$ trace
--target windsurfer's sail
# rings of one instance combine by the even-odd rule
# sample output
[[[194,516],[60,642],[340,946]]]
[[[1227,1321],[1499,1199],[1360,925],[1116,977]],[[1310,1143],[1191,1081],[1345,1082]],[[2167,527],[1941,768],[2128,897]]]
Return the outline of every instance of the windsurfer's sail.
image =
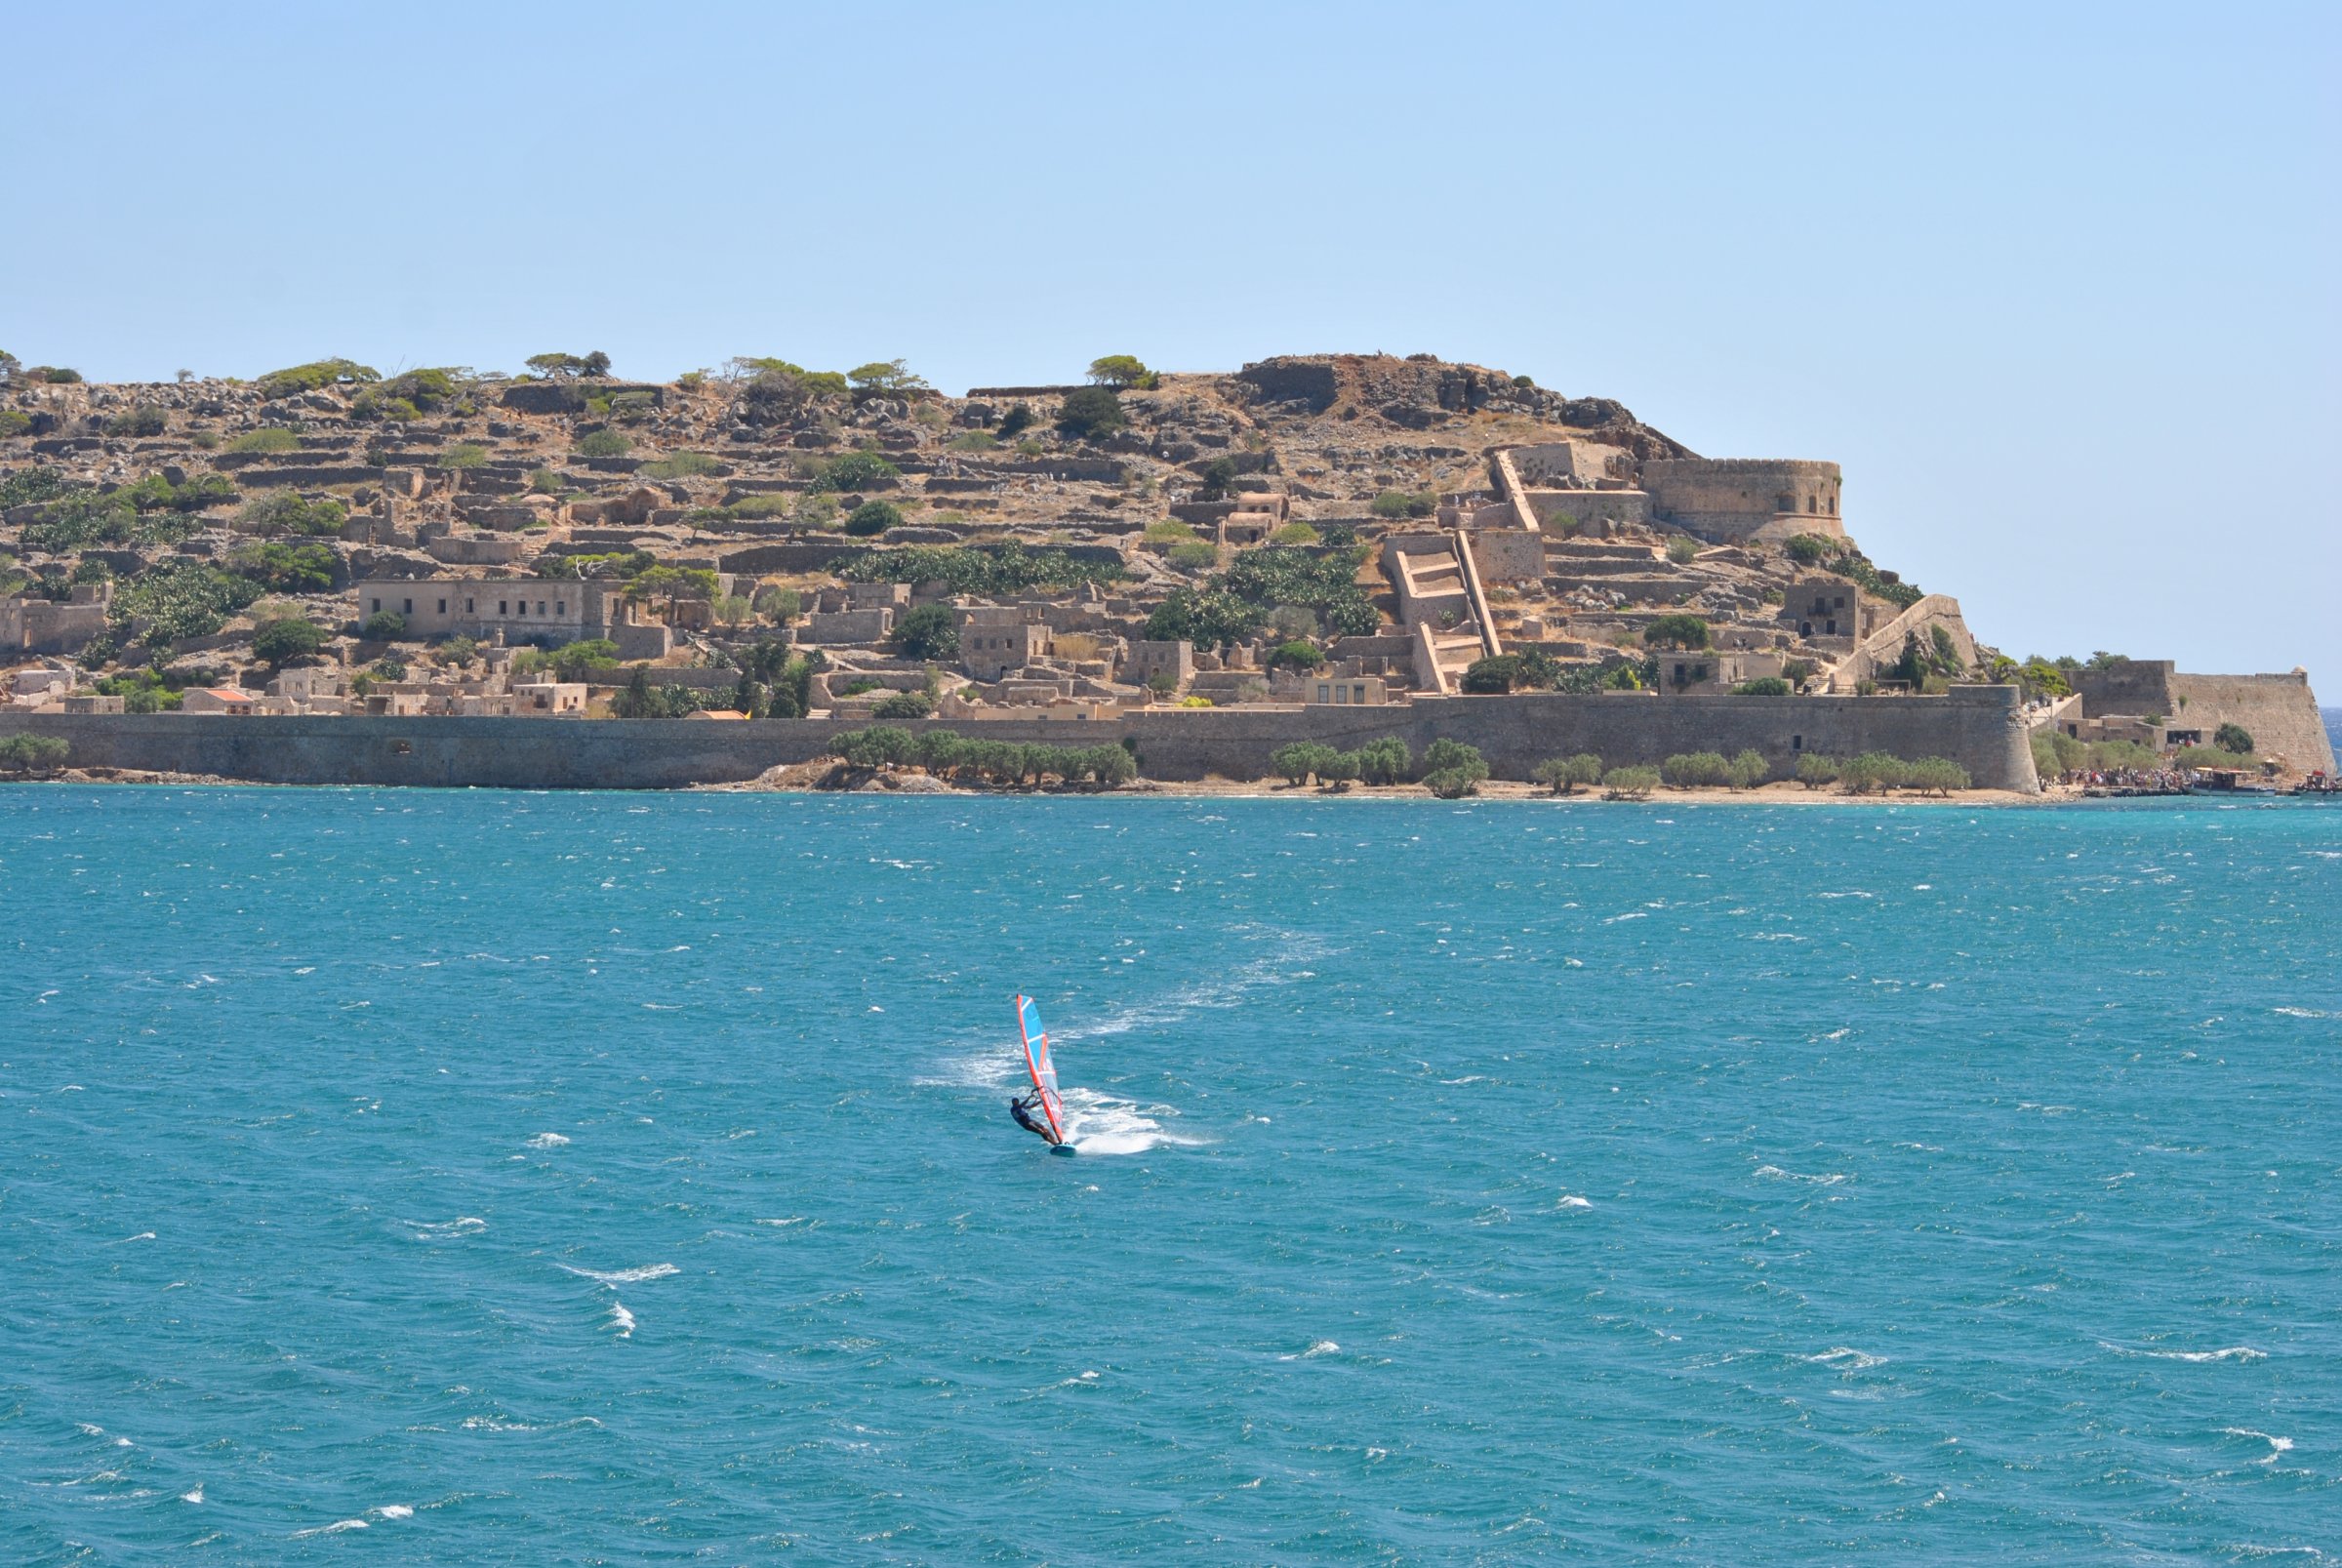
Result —
[[[1051,1058],[1049,1041],[1034,1001],[1020,994],[1017,999],[1024,1046],[1031,1078],[1039,1097],[1041,1107],[1055,1138],[1062,1143],[1065,1138],[1065,1121],[1056,1073]]]

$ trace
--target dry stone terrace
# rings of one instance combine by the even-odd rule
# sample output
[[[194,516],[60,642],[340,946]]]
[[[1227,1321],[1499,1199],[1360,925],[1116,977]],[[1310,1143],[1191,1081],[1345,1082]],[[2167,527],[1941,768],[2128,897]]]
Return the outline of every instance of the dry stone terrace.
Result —
[[[1231,375],[1161,375],[1137,387],[991,387],[951,398],[885,365],[853,384],[765,360],[658,385],[571,373],[524,379],[419,372],[381,379],[338,361],[261,381],[102,385],[11,381],[0,400],[0,663],[67,673],[76,685],[152,666],[168,688],[267,690],[284,670],[255,640],[275,622],[308,622],[315,646],[290,661],[377,686],[425,686],[415,711],[455,713],[523,647],[587,640],[610,663],[570,669],[598,716],[627,684],[699,694],[690,704],[721,711],[760,643],[808,659],[807,711],[854,720],[909,696],[957,719],[1095,716],[1159,705],[1279,706],[1370,691],[1377,704],[1464,694],[1474,666],[1526,659],[1543,685],[1654,688],[1658,701],[1774,679],[1814,695],[1963,679],[1982,657],[1953,598],[1918,594],[1855,550],[1834,462],[1703,459],[1609,399],[1564,396],[1499,371],[1422,356],[1311,355],[1265,359]],[[1701,636],[1654,655],[1653,637],[1689,617]]]

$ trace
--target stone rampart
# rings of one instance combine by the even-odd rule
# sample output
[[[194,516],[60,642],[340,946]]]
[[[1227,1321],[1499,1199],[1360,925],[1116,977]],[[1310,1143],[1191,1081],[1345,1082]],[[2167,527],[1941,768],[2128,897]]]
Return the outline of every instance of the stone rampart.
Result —
[[[2306,674],[2202,675],[2176,673],[2169,676],[2172,704],[2161,711],[2169,728],[2201,732],[2207,744],[2220,724],[2236,722],[2252,736],[2257,757],[2284,759],[2293,770],[2332,772],[2336,760]],[[2085,697],[2085,711],[2097,711]]]
[[[1812,518],[1815,532],[1843,532],[1831,526],[1840,515],[1841,471],[1836,462],[1796,460],[1702,459],[1656,459],[1642,464],[1640,481],[1659,516],[1700,537],[1719,541],[1750,537],[1787,517]]]
[[[909,729],[953,728],[996,739],[1063,744],[1132,742],[1146,776],[1166,780],[1267,777],[1269,752],[1291,740],[1312,740],[1347,748],[1387,734],[1402,737],[1417,753],[1443,736],[1479,746],[1499,778],[1523,779],[1546,757],[1591,750],[1610,765],[1655,764],[1679,751],[1756,749],[1784,777],[1801,750],[1846,756],[1869,750],[1950,757],[1965,766],[1980,786],[2032,789],[2037,784],[2013,687],[1962,687],[1942,698],[1780,698],[1527,695],[1420,700],[1408,706],[1313,705],[1297,709],[1151,709],[1082,722],[1001,719],[913,722]],[[208,774],[259,783],[545,788],[663,787],[751,779],[769,767],[820,757],[832,734],[857,725],[834,720],[707,721],[600,721],[481,717],[249,718],[208,715],[0,714],[0,734],[21,731],[67,739],[72,765]]]

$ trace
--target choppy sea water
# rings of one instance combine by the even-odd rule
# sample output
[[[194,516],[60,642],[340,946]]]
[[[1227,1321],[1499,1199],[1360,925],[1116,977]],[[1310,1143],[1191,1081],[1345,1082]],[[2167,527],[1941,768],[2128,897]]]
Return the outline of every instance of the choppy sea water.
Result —
[[[2025,810],[579,795],[10,786],[0,811],[0,1558],[13,1562],[1738,1563],[2321,1561],[2342,1546],[2342,811],[2309,804]],[[1039,997],[1057,1038],[1082,1155],[1056,1159],[1007,1121],[1017,989]]]

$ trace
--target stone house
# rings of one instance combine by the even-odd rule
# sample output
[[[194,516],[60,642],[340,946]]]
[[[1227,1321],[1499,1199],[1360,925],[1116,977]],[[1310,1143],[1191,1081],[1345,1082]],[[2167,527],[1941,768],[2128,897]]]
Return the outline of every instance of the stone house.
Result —
[[[113,584],[109,582],[74,585],[66,602],[20,595],[0,596],[0,654],[74,654],[106,629]]]
[[[188,713],[217,713],[234,716],[252,716],[256,710],[257,695],[237,688],[191,688],[182,694],[182,711]]]
[[[358,616],[361,622],[381,612],[397,613],[406,623],[405,636],[425,639],[463,635],[489,642],[557,645],[584,639],[607,639],[619,645],[622,659],[663,658],[673,646],[666,624],[639,621],[618,583],[532,578],[503,580],[431,578],[409,580],[370,579],[357,583]]]
[[[1036,606],[967,606],[956,611],[963,667],[971,679],[989,684],[1051,655],[1052,634]]]

